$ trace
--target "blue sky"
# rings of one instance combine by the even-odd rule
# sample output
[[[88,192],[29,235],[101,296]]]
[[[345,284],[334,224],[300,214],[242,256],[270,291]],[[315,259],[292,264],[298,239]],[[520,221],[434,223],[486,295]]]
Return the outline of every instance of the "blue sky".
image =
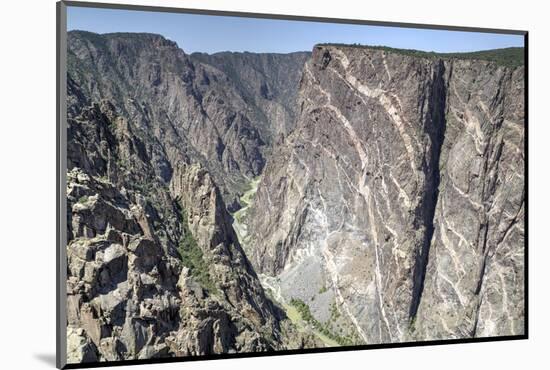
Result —
[[[516,46],[523,46],[523,36],[498,34],[389,27],[361,25],[335,24],[316,22],[259,19],[236,17],[137,11],[75,7],[67,7],[67,30],[85,30],[99,33],[120,32],[145,32],[158,33],[175,42],[187,53],[199,51],[210,53],[222,51],[239,51],[284,53],[296,51],[310,51],[314,44],[325,42],[358,43],[368,45],[381,45],[402,48],[441,52],[464,52]]]

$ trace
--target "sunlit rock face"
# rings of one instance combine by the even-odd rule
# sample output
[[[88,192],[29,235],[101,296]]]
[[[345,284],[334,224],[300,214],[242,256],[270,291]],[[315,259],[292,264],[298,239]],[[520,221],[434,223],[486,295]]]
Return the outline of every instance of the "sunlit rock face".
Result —
[[[439,163],[442,174],[434,222],[435,231],[430,248],[423,293],[417,319],[418,338],[435,339],[524,334],[524,219],[525,215],[524,110],[524,68],[508,69],[483,62],[457,61],[448,65],[450,75],[447,84],[446,132]]]
[[[82,103],[98,102],[106,98],[135,125],[135,129],[154,139],[180,147],[195,162],[200,162],[211,174],[230,209],[235,207],[234,201],[246,185],[248,179],[259,175],[263,169],[273,141],[293,128],[296,109],[296,98],[300,76],[309,52],[282,54],[223,53],[211,55],[201,54],[188,55],[173,42],[159,35],[143,33],[114,33],[101,35],[82,31],[73,31],[68,33],[68,67],[71,84],[78,86],[80,95],[69,94],[69,117],[78,111]],[[165,163],[160,162],[160,153],[150,159],[156,162],[158,175],[169,181],[172,169]]]
[[[257,271],[274,278],[275,289],[284,300],[298,298],[308,303],[314,315],[332,329],[352,337],[355,342],[376,343],[421,339],[517,334],[523,331],[523,228],[524,180],[523,167],[523,67],[509,68],[483,61],[430,59],[373,49],[325,45],[315,47],[311,60],[304,67],[299,94],[300,111],[295,130],[274,151],[265,168],[250,215],[251,260]]]

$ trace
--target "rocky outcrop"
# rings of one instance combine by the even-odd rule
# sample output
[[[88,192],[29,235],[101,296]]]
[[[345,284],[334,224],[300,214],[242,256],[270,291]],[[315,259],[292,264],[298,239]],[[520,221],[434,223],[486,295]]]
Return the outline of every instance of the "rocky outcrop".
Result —
[[[67,303],[69,338],[78,336],[79,340],[68,341],[69,353],[73,344],[82,347],[81,361],[114,360],[160,356],[168,352],[163,338],[170,332],[176,330],[179,321],[178,314],[181,301],[176,286],[181,269],[177,250],[169,242],[163,245],[153,232],[145,209],[150,205],[139,194],[125,191],[121,192],[109,182],[89,175],[75,167],[68,174],[68,186],[67,190],[72,233],[67,249],[68,262]]]
[[[300,113],[296,128],[274,152],[265,169],[250,215],[248,228],[252,250],[250,258],[258,272],[277,277],[277,291],[287,300],[298,298],[308,303],[314,316],[336,331],[342,328],[358,343],[382,343],[418,339],[518,334],[523,330],[523,141],[523,68],[509,68],[483,61],[419,57],[372,48],[323,45],[315,48],[311,60],[305,64],[299,95]],[[334,308],[341,314],[337,320],[331,313]]]
[[[231,227],[231,219],[217,187],[200,163],[192,164],[182,151],[144,136],[134,124],[115,112],[113,104],[103,99],[99,104],[81,108],[81,114],[68,122],[68,172],[67,177],[68,225],[68,278],[67,282],[68,342],[69,362],[105,361],[248,351],[260,351],[287,348],[291,345],[282,335],[281,323],[286,317],[267,298]],[[156,166],[164,162],[172,175],[169,183],[165,183]]]

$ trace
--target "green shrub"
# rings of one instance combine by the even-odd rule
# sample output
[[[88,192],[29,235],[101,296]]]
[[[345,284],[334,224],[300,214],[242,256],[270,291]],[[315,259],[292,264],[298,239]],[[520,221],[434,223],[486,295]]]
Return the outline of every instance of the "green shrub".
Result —
[[[316,320],[311,313],[309,306],[303,301],[301,299],[293,298],[292,298],[290,302],[291,305],[295,307],[301,316],[303,320],[309,323],[313,324]]]
[[[105,175],[100,175],[102,176],[98,176],[97,179],[101,182],[106,183],[110,182],[109,177]]]
[[[87,202],[89,199],[90,198],[86,195],[83,196],[78,199],[78,203],[85,204],[83,203],[87,203]]]
[[[331,321],[332,320],[336,320],[340,317],[340,313],[337,308],[336,303],[332,303],[330,306]]]
[[[346,336],[341,336],[332,332],[329,328],[327,324],[323,324],[318,321],[311,313],[309,306],[305,302],[300,299],[296,298],[291,298],[290,304],[296,308],[302,319],[309,324],[313,326],[313,328],[325,336],[343,346],[348,346],[353,345],[358,342],[354,337],[350,335]]]
[[[209,272],[209,265],[202,251],[190,230],[188,224],[188,219],[187,212],[183,209],[182,214],[183,236],[179,244],[179,251],[183,265],[189,269],[191,274],[203,288],[213,294],[217,294],[217,288]]]
[[[416,316],[414,316],[410,322],[409,324],[409,328],[408,328],[411,333],[414,333],[416,329]]]

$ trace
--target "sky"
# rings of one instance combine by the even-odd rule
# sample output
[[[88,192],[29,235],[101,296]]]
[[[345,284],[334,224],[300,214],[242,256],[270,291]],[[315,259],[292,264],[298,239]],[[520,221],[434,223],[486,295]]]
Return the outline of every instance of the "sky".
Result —
[[[146,32],[160,34],[177,43],[186,53],[199,52],[213,53],[222,51],[287,53],[297,51],[311,51],[314,44],[331,42],[340,43],[357,43],[367,45],[380,45],[401,48],[440,52],[465,52],[517,46],[523,46],[523,35],[514,35],[392,27],[327,23],[318,22],[261,19],[237,17],[109,9],[77,7],[67,7],[67,30],[84,30],[99,33],[122,32]]]

